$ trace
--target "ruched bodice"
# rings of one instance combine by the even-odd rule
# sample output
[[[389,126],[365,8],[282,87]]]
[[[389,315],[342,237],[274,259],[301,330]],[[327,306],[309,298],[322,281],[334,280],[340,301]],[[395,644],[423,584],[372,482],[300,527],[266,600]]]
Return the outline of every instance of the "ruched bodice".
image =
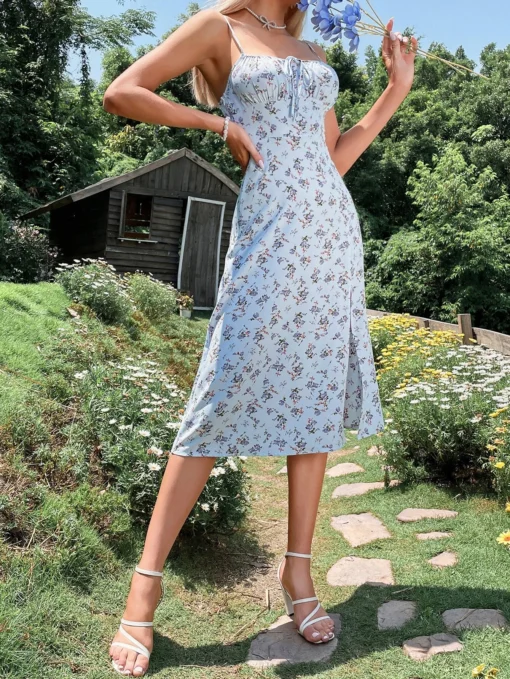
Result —
[[[326,143],[325,116],[338,97],[339,81],[334,69],[321,60],[246,54],[232,33],[242,53],[233,66],[220,104],[221,111],[246,130],[264,160],[263,170],[250,157],[234,211],[230,241],[200,364],[183,418],[172,447],[172,453],[196,456],[254,455],[288,455],[337,450],[345,445],[344,427],[358,427],[358,439],[383,430],[384,424],[365,309],[363,255],[360,224],[353,200],[332,159]]]
[[[221,108],[231,116],[242,113],[247,108],[251,113],[258,103],[266,109],[268,104],[274,104],[273,113],[279,113],[283,119],[287,116],[288,122],[292,124],[299,112],[301,117],[312,114],[316,115],[318,111],[326,112],[335,103],[339,88],[339,81],[335,70],[328,64],[318,59],[312,60],[302,59],[292,56],[282,58],[270,55],[251,55],[243,52],[232,68],[225,91],[220,102]]]

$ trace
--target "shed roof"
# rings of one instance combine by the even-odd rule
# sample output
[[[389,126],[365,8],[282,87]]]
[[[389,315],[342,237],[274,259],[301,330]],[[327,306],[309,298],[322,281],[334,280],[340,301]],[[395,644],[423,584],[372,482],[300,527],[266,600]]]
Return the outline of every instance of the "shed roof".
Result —
[[[84,188],[61,197],[21,215],[20,219],[32,218],[49,211],[55,210],[71,203],[77,202],[83,199],[110,189],[118,185],[173,162],[182,157],[186,157],[215,176],[237,195],[239,194],[239,186],[217,168],[187,148],[182,148],[178,150],[171,151],[164,157],[134,170],[115,177],[108,177]]]

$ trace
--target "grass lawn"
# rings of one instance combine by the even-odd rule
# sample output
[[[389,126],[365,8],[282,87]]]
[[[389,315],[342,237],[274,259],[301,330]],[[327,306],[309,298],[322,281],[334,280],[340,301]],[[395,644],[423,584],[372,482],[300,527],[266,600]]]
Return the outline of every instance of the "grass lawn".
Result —
[[[166,565],[167,595],[155,615],[155,644],[149,676],[178,679],[245,677],[317,677],[321,679],[469,679],[475,666],[482,664],[499,669],[498,679],[510,679],[509,631],[487,629],[456,633],[464,644],[463,652],[437,656],[421,664],[405,657],[401,643],[413,637],[445,632],[440,614],[451,608],[498,608],[510,622],[510,551],[497,544],[496,537],[510,527],[510,517],[493,499],[425,484],[374,491],[361,497],[331,499],[334,488],[345,483],[383,480],[382,460],[365,454],[377,437],[360,441],[349,433],[349,456],[330,455],[329,467],[345,461],[361,464],[365,472],[338,478],[326,477],[313,548],[313,569],[317,594],[328,611],[341,614],[342,628],[337,649],[328,663],[278,666],[267,670],[252,669],[245,662],[252,639],[284,613],[276,577],[276,566],[286,547],[286,475],[277,475],[286,458],[253,458],[245,462],[251,478],[252,505],[244,528],[233,535],[218,534],[177,544]],[[59,679],[75,677],[98,679],[116,676],[109,662],[108,647],[120,621],[132,571],[142,548],[143,535],[133,529],[128,541],[97,550],[97,562],[79,578],[67,578],[54,564],[58,541],[33,539],[26,545],[0,543],[0,673],[2,679]],[[21,408],[27,391],[43,377],[43,365],[38,346],[45,345],[61,326],[72,322],[66,308],[70,302],[57,285],[19,286],[4,283],[0,287],[0,427],[13,408]],[[202,313],[191,322],[175,317],[163,333],[149,328],[137,342],[137,350],[157,353],[168,366],[174,366],[181,383],[190,385],[193,377],[187,365],[195,365],[208,316]],[[396,584],[391,586],[332,587],[326,581],[327,572],[340,558],[350,555],[391,560]],[[330,524],[333,516],[372,511],[387,527],[392,537],[353,549]],[[396,599],[417,602],[417,617],[400,630],[381,632],[377,626],[377,609],[383,602]],[[459,515],[452,519],[402,524],[395,517],[407,507],[455,509]],[[459,564],[439,571],[426,561],[445,549],[457,554]],[[452,531],[450,539],[419,542],[414,534],[431,530]],[[2,530],[2,503],[9,490],[3,477],[0,454],[0,526]],[[121,343],[129,341],[119,330],[108,329]],[[266,609],[266,590],[270,590],[271,610]],[[46,504],[46,521],[53,505]],[[57,530],[64,530],[59,516]]]
[[[295,677],[401,679],[469,678],[474,667],[482,663],[500,668],[499,678],[510,677],[509,632],[489,629],[456,633],[465,645],[462,652],[437,656],[421,664],[404,657],[401,646],[405,639],[444,631],[440,613],[449,608],[500,608],[510,621],[509,553],[495,542],[496,536],[508,527],[508,519],[497,504],[480,496],[458,497],[451,492],[424,485],[407,489],[376,490],[364,496],[347,499],[331,499],[333,489],[340,483],[381,480],[380,462],[365,453],[370,441],[366,440],[345,460],[357,462],[365,468],[365,473],[337,479],[326,477],[315,542],[313,567],[318,595],[329,611],[341,614],[342,628],[339,646],[329,663],[286,666],[261,671],[244,665],[251,639],[284,612],[275,579],[275,567],[285,546],[286,476],[276,474],[284,462],[284,458],[259,458],[248,461],[253,483],[253,507],[246,531],[233,537],[219,536],[215,542],[181,546],[168,560],[166,571],[167,595],[156,614],[155,650],[151,658],[153,677]],[[44,573],[32,574],[30,583],[17,582],[23,606],[18,607],[16,628],[26,624],[26,632],[35,642],[19,649],[19,663],[5,676],[9,678],[82,676],[95,679],[111,676],[106,648],[117,627],[134,560],[117,572],[99,579],[89,591],[73,589],[61,582],[44,582]],[[330,587],[326,581],[327,571],[339,558],[348,555],[391,559],[396,586],[347,588]],[[352,549],[330,525],[331,516],[369,511],[377,515],[388,528],[393,538]],[[377,628],[377,607],[390,599],[412,600],[418,603],[418,616],[400,631],[380,632]],[[460,513],[456,519],[400,524],[395,516],[406,507],[452,508]],[[443,549],[453,550],[460,558],[457,566],[438,571],[426,561]],[[435,529],[452,531],[452,538],[421,543],[413,535]],[[272,609],[264,613],[266,589],[270,589]],[[25,597],[32,587],[38,598]],[[329,465],[337,464],[333,453]],[[352,436],[350,446],[359,444]]]
[[[11,409],[22,403],[28,389],[40,379],[43,361],[38,347],[51,337],[69,316],[66,309],[70,302],[61,287],[51,284],[27,285],[2,283],[0,290],[0,426]]]

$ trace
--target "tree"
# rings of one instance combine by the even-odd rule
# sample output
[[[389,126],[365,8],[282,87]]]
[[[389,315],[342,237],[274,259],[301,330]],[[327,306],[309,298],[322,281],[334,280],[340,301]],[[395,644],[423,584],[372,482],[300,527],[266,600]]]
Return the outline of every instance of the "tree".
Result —
[[[495,173],[489,168],[480,171],[473,165],[469,165],[454,143],[448,145],[440,156],[434,155],[432,167],[419,162],[408,183],[408,192],[418,209],[418,214],[411,227],[402,230],[390,238],[382,256],[371,274],[367,294],[371,306],[452,321],[458,313],[471,313],[475,324],[480,327],[497,327],[503,331],[510,331],[510,290],[508,284],[510,273],[510,201],[505,187],[501,186]]]
[[[88,71],[87,49],[116,45],[131,41],[134,35],[150,31],[154,17],[152,13],[131,9],[118,17],[98,19],[91,16],[80,6],[80,0],[54,0],[42,3],[36,0],[10,0],[0,4],[0,150],[4,182],[13,182],[26,196],[26,201],[1,200],[4,194],[0,191],[0,210],[12,216],[26,207],[26,203],[34,203],[53,198],[86,183],[95,170],[97,155],[97,141],[101,132],[98,101]],[[65,73],[72,50],[80,54],[82,64],[80,82],[75,84]]]

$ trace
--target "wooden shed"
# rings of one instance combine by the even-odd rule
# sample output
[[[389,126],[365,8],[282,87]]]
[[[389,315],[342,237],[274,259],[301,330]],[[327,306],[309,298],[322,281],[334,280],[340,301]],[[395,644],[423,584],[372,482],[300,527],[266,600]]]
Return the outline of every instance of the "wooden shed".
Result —
[[[22,215],[21,219],[31,218],[50,211],[50,239],[63,253],[62,262],[85,257],[102,257],[120,273],[136,271],[150,272],[160,280],[171,283],[180,290],[190,291],[193,295],[196,309],[210,309],[214,307],[219,281],[223,272],[225,256],[229,244],[231,225],[239,187],[223,173],[187,148],[181,148],[154,162],[120,176],[106,179],[58,199]]]

